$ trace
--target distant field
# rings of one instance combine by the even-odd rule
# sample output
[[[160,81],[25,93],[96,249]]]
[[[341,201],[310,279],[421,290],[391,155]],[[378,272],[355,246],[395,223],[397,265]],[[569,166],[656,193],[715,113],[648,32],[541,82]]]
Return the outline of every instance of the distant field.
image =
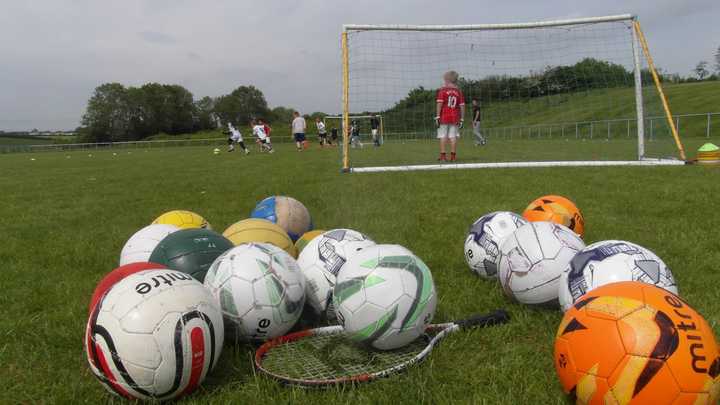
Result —
[[[48,144],[53,142],[51,139],[39,137],[26,137],[4,136],[0,135],[0,145],[19,145],[42,144]]]
[[[89,297],[97,281],[115,267],[125,239],[165,210],[184,208],[200,212],[220,231],[235,221],[245,218],[258,200],[273,194],[292,195],[307,204],[318,228],[350,227],[363,231],[379,242],[404,244],[422,258],[432,270],[439,296],[436,322],[505,306],[514,318],[509,325],[483,330],[457,333],[442,343],[427,361],[404,374],[366,385],[326,390],[293,389],[278,384],[252,372],[253,345],[225,345],[220,363],[200,390],[183,403],[352,404],[568,404],[554,373],[552,355],[554,334],[561,317],[558,311],[528,308],[507,301],[497,283],[480,280],[467,270],[461,247],[468,227],[477,217],[494,210],[522,211],[528,202],[542,194],[562,194],[576,201],[586,217],[586,242],[616,238],[634,241],[655,250],[674,271],[682,296],[705,316],[716,332],[720,332],[720,303],[715,286],[720,285],[717,202],[720,168],[694,167],[465,170],[427,173],[339,174],[339,151],[314,147],[299,154],[289,145],[278,145],[276,154],[211,154],[213,146],[157,149],[2,155],[0,159],[0,218],[4,219],[0,252],[3,292],[0,296],[0,359],[1,403],[121,403],[106,393],[88,370],[82,344]],[[389,145],[387,149],[364,148],[361,152],[380,160],[389,158],[401,148]],[[552,142],[536,141],[534,154],[544,154],[556,146]],[[434,160],[434,149],[407,151],[425,159]],[[588,152],[605,144],[587,141]],[[476,153],[511,153],[487,148]]]

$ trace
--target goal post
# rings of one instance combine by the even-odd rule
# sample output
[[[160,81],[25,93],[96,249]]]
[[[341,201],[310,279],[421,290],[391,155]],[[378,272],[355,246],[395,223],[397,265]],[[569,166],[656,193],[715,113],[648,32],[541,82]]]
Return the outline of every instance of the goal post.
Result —
[[[448,25],[344,25],[342,35],[342,86],[343,170],[353,172],[399,170],[437,170],[445,168],[638,165],[684,164],[685,154],[646,41],[636,16],[626,15],[508,24]],[[436,162],[438,151],[435,122],[436,94],[446,71],[457,71],[460,77],[457,85],[465,97],[465,125],[459,132],[457,162],[442,165]],[[388,147],[372,151],[353,150],[349,147],[350,121],[371,111],[386,119],[381,128]],[[473,114],[481,116],[479,122],[473,122]]]

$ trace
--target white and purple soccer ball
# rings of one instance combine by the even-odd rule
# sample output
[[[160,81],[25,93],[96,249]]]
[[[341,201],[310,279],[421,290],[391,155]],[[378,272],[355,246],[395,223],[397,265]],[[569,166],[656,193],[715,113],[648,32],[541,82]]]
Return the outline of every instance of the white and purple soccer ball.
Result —
[[[594,289],[610,283],[629,281],[639,281],[665,289],[677,295],[678,291],[676,283],[672,273],[663,260],[650,250],[631,242],[615,240],[607,240],[592,244],[583,249],[571,260],[561,278],[559,286],[559,300],[562,311],[567,311],[581,296]]]
[[[310,241],[299,255],[298,262],[300,268],[306,279],[306,292],[307,302],[316,314],[329,319],[334,319],[334,311],[332,307],[332,292],[338,274],[347,261],[367,247],[374,246],[375,242],[365,235],[352,229],[334,229],[323,233]]]
[[[467,264],[474,273],[484,278],[492,279],[497,278],[497,268],[499,263],[500,253],[500,246],[506,237],[510,235],[521,226],[529,222],[521,216],[511,212],[499,211],[487,214],[481,217],[473,223],[466,238],[464,246],[464,254]]]

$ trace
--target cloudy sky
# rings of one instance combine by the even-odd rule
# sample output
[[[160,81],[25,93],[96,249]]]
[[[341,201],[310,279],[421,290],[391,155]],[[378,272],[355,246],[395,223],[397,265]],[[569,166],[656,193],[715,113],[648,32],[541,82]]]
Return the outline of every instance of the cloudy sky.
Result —
[[[508,1],[456,0],[352,0],[321,1],[317,0],[135,0],[113,1],[81,0],[0,0],[0,129],[71,129],[77,126],[89,96],[98,84],[113,81],[135,86],[152,81],[183,84],[197,97],[222,95],[243,84],[254,84],[264,92],[271,106],[292,106],[304,112],[318,111],[337,112],[339,108],[339,34],[343,23],[465,24],[526,21],[558,18],[633,13],[639,15],[658,65],[668,71],[687,75],[700,59],[710,60],[720,43],[720,0],[607,0],[594,2],[573,0],[514,0]]]

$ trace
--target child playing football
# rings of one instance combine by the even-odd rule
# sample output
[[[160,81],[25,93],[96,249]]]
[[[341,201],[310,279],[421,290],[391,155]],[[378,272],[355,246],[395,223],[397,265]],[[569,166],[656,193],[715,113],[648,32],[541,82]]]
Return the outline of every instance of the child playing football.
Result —
[[[460,136],[460,130],[463,126],[465,109],[465,103],[463,94],[456,84],[459,78],[458,72],[450,71],[443,75],[444,82],[444,86],[438,90],[436,100],[437,104],[435,121],[438,128],[437,133],[437,137],[440,141],[440,154],[439,161],[447,161],[446,150],[447,143],[449,140],[451,149],[450,161],[456,161],[456,156],[457,140]]]
[[[253,129],[253,133],[257,138],[261,146],[262,150],[265,150],[270,153],[273,153],[274,151],[267,135],[265,131],[265,126],[262,122],[262,120],[256,120],[252,122]]]
[[[229,135],[228,142],[228,152],[233,152],[235,149],[235,144],[239,144],[245,153],[245,154],[249,154],[249,150],[245,145],[240,131],[233,126],[232,123],[228,123],[228,131]]]
[[[320,144],[322,146],[326,146],[328,143],[328,139],[326,127],[324,123],[319,116],[316,119],[316,127],[317,127]]]
[[[351,147],[354,148],[358,147],[363,148],[364,146],[360,138],[360,130],[357,122],[356,121],[352,121],[351,123],[350,132]]]

